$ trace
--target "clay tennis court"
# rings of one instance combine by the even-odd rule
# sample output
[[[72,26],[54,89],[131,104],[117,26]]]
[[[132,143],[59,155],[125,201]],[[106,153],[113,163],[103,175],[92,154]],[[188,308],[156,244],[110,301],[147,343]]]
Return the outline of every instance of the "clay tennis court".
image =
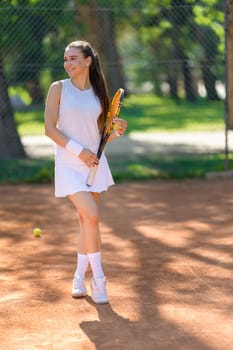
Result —
[[[70,296],[72,276],[75,270],[78,227],[75,211],[67,199],[54,199],[52,185],[21,185],[0,187],[0,244],[1,248],[0,329],[0,350],[35,350],[39,349],[56,350],[201,350],[233,350],[233,259],[232,255],[233,241],[233,180],[216,180],[156,181],[120,184],[103,194],[101,204],[101,226],[103,241],[103,257],[105,270],[108,280],[109,305],[97,306],[92,303],[90,297],[75,300]],[[43,229],[42,238],[35,238],[31,230],[37,226]]]

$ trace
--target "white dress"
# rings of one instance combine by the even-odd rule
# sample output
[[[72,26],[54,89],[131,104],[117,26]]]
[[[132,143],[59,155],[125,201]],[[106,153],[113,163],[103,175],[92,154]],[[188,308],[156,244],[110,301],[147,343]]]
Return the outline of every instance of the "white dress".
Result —
[[[89,149],[96,154],[98,148],[100,137],[97,122],[99,116],[101,112],[101,105],[92,88],[85,90],[80,90],[74,86],[70,79],[66,79],[62,81],[62,87],[58,123],[57,127],[70,139]],[[114,183],[108,163],[104,153],[101,156],[94,181],[91,187],[87,186],[86,183],[90,170],[86,165],[79,157],[74,155],[64,148],[56,144],[55,155],[55,197],[62,197],[82,191],[95,192],[100,192],[105,191]]]

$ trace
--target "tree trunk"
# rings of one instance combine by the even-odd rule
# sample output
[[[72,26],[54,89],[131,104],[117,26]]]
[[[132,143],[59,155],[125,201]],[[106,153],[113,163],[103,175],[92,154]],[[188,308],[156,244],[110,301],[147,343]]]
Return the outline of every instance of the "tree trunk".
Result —
[[[196,31],[197,38],[201,45],[203,50],[203,56],[200,60],[201,66],[202,79],[204,83],[207,95],[207,100],[218,100],[220,99],[217,93],[216,88],[216,77],[210,68],[214,68],[217,60],[217,45],[216,36],[209,28],[203,27],[195,27]]]
[[[35,80],[33,81],[28,82],[27,85],[28,91],[32,100],[32,104],[36,104],[35,105],[39,104],[43,104],[44,102],[44,95],[42,89],[39,84],[39,80],[38,77],[35,77]]]
[[[173,59],[179,60],[183,77],[183,79],[185,94],[187,100],[193,102],[197,99],[197,91],[195,86],[193,77],[192,73],[192,69],[190,66],[189,61],[184,49],[183,45],[179,42],[182,37],[181,28],[185,23],[187,19],[183,20],[181,12],[176,14],[178,15],[174,17],[174,13],[177,11],[176,6],[180,4],[180,2],[175,0],[172,2],[173,10],[171,14],[171,22],[173,25],[171,33],[173,44],[173,51],[174,49]],[[188,17],[188,12],[187,15]]]
[[[195,90],[192,74],[191,68],[189,64],[188,60],[184,55],[182,62],[182,69],[184,81],[184,86],[186,98],[189,101],[193,102],[195,101],[197,97],[197,93]]]
[[[116,45],[115,28],[114,18],[111,11],[107,12],[108,11],[101,11],[98,18],[99,22],[99,37],[101,46],[103,49],[103,53],[105,57],[105,62],[107,62],[107,66],[105,67],[107,74],[107,79],[109,83],[109,88],[112,95],[120,87],[126,89],[125,84],[125,80],[123,72],[123,69]]]
[[[216,77],[215,76],[211,71],[210,63],[208,62],[202,62],[202,66],[201,64],[202,70],[202,75],[205,87],[207,94],[207,99],[215,101],[220,99],[217,93],[215,85],[216,81]]]
[[[178,58],[180,59],[182,68],[183,77],[185,94],[187,100],[193,102],[196,100],[197,96],[197,91],[196,91],[194,82],[192,74],[192,70],[189,64],[188,58],[186,56],[183,51],[182,47],[178,44],[175,45],[178,45]]]
[[[227,56],[226,54],[227,84],[227,93],[228,101],[227,99],[228,119],[228,127],[233,130],[233,24],[233,0],[228,0],[227,3],[226,24],[226,50]]]
[[[176,44],[175,44],[177,39],[176,34],[177,36],[177,29],[179,33],[179,29],[178,26],[174,18],[174,12],[170,14],[171,16],[170,21],[171,19],[171,23],[173,23],[173,29],[172,29],[170,34],[172,39],[173,44],[171,47],[170,57],[172,57],[171,62],[168,66],[168,76],[167,80],[170,88],[170,97],[176,101],[179,101],[178,82],[178,75],[179,67],[177,63],[178,59],[178,52]]]
[[[168,82],[170,89],[170,97],[175,100],[177,101],[179,100],[178,91],[177,77],[176,74],[171,74],[173,73],[169,74],[168,75],[167,82]]]
[[[26,155],[17,132],[17,131],[13,116],[13,110],[10,101],[8,93],[8,87],[6,78],[4,74],[3,67],[1,59],[0,60],[0,102],[1,100],[0,107],[0,159],[19,159],[26,158]]]
[[[124,77],[122,64],[120,60],[116,44],[115,30],[114,21],[114,17],[112,13],[111,8],[106,8],[102,11],[98,9],[98,1],[92,1],[92,3],[87,5],[77,6],[77,21],[80,26],[80,22],[85,23],[86,29],[86,38],[93,46],[99,54],[109,89],[110,95],[112,95],[120,87],[125,89],[125,77]]]

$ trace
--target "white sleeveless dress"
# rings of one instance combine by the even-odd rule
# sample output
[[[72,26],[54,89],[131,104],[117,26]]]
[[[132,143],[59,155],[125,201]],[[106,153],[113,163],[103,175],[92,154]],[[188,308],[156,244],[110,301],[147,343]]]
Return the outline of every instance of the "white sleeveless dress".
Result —
[[[92,88],[83,91],[74,86],[70,79],[66,79],[62,81],[62,87],[58,123],[57,127],[70,139],[80,144],[84,147],[89,149],[96,154],[98,148],[100,137],[97,122],[99,116],[101,112],[101,105]],[[55,197],[62,197],[82,191],[95,192],[100,192],[105,191],[114,183],[108,163],[104,152],[100,159],[93,185],[90,188],[86,183],[90,170],[82,161],[78,156],[74,156],[66,149],[56,144],[55,153]]]

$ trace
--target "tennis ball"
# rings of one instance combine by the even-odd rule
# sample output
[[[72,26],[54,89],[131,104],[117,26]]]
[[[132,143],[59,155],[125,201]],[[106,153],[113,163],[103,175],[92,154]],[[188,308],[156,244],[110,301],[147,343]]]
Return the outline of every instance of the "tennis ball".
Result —
[[[34,228],[33,233],[35,237],[40,237],[41,235],[41,229],[37,227],[38,228]]]

